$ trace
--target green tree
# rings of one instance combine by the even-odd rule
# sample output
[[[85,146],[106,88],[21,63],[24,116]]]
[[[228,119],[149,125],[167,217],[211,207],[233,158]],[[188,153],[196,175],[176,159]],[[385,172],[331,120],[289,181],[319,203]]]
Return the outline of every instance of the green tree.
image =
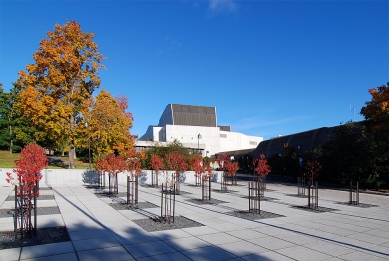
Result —
[[[376,144],[371,134],[367,133],[365,127],[359,123],[349,122],[333,129],[327,142],[322,146],[321,151],[320,160],[323,166],[323,174],[320,179],[333,184],[337,183],[344,186],[351,181],[359,181],[363,186],[367,187],[378,186],[382,185],[382,180],[380,177],[378,165],[380,161],[375,152],[376,148]]]
[[[5,92],[0,82],[0,148],[3,149],[8,150],[11,154],[15,151],[20,151],[24,145],[31,143],[34,139],[31,133],[32,129],[29,125],[29,119],[23,116],[21,112],[17,106],[15,106],[19,99],[19,94],[22,89],[15,84],[13,88],[11,88],[9,92]]]

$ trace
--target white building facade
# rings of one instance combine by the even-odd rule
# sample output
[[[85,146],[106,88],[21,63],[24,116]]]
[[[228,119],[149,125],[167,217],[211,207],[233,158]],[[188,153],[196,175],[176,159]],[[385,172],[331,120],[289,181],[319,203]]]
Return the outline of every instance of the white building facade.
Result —
[[[199,152],[203,157],[208,156],[213,156],[217,153],[240,150],[255,149],[262,140],[263,142],[263,137],[251,136],[245,135],[241,133],[232,132],[230,126],[217,126],[216,107],[196,106],[189,105],[169,104],[163,113],[157,126],[149,126],[145,134],[140,139],[136,141],[136,146],[139,148],[152,146],[155,141],[161,144],[172,142],[175,140],[179,141],[183,146]]]

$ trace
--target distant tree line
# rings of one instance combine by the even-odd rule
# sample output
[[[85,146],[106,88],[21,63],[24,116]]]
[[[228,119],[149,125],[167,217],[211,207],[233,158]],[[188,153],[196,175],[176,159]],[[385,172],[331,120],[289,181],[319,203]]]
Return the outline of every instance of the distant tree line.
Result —
[[[326,142],[311,151],[301,152],[296,152],[293,147],[285,146],[283,156],[275,155],[269,158],[269,164],[272,170],[272,174],[293,177],[297,177],[304,174],[305,168],[305,164],[309,161],[317,160],[321,163],[322,167],[317,180],[323,184],[346,186],[352,181],[354,182],[358,181],[362,187],[375,189],[380,188],[389,188],[389,84],[368,90],[372,96],[372,100],[367,102],[365,106],[361,109],[361,113],[366,119],[361,122],[349,122],[333,128],[330,133]],[[250,162],[250,159],[241,159],[241,166],[245,166],[246,170],[252,173],[252,167],[243,161]],[[299,162],[299,158],[304,158],[304,166],[300,167]]]

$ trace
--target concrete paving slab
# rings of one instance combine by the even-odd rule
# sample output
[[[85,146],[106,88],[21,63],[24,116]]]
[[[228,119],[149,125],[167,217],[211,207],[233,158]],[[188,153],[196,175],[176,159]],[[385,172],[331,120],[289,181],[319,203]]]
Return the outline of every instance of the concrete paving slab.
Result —
[[[108,237],[104,237],[92,238],[81,240],[77,240],[72,242],[76,251],[82,251],[96,249],[104,248],[108,248],[116,246],[120,246],[120,243],[114,237],[110,236]]]
[[[389,238],[387,238],[381,237],[377,235],[375,236],[364,233],[356,233],[354,234],[346,236],[349,238],[355,239],[369,243],[376,244],[374,245],[379,245],[384,244],[389,242]]]
[[[306,248],[302,246],[294,246],[292,247],[279,249],[274,251],[276,252],[283,255],[299,261],[309,261],[313,260],[318,261],[325,260],[331,258],[332,256],[312,250],[308,248]]]
[[[192,249],[180,252],[192,260],[197,261],[202,261],[202,260],[206,261],[210,260],[210,257],[212,257],[212,261],[217,261],[228,260],[234,258],[236,258],[236,256],[222,249],[215,246],[208,246],[208,247]]]
[[[338,258],[342,259],[343,260],[362,261],[368,260],[371,261],[381,261],[388,260],[388,257],[381,257],[373,255],[373,256],[367,253],[360,251],[354,251],[354,252],[339,256]]]
[[[248,239],[248,242],[250,242],[257,245],[262,247],[268,250],[274,250],[291,247],[296,246],[296,244],[277,238],[269,236],[268,237],[264,237],[253,239]]]
[[[177,260],[184,261],[188,261],[192,260],[190,259],[181,253],[177,252],[174,252],[165,254],[151,256],[149,257],[139,258],[136,260],[143,261],[168,261]]]
[[[226,233],[233,236],[238,238],[247,240],[251,239],[255,239],[269,236],[251,229],[243,229],[241,230],[230,231],[226,232]]]
[[[78,258],[76,254],[74,253],[67,253],[65,254],[57,255],[42,257],[38,257],[31,259],[23,259],[21,260],[28,261],[53,261],[51,260],[60,261],[78,261]]]
[[[313,243],[309,244],[305,244],[304,247],[314,250],[318,252],[325,253],[330,255],[334,257],[336,257],[357,251],[355,248],[349,247],[339,244],[323,241]]]
[[[126,245],[124,246],[131,255],[136,259],[145,257],[158,255],[176,252],[177,251],[164,242],[160,241],[153,241],[155,242],[150,242],[138,244]]]
[[[179,238],[165,239],[164,242],[169,245],[173,248],[178,251],[180,251],[198,248],[205,247],[213,245],[209,243],[196,237],[187,237],[185,238]]]
[[[224,244],[218,245],[218,247],[227,251],[239,257],[241,257],[257,253],[265,252],[269,250],[258,245],[245,241],[237,241],[239,242],[235,242]]]
[[[9,261],[19,261],[19,259],[21,248],[20,247],[16,248],[4,249],[0,250],[0,260]]]
[[[167,230],[161,231],[151,232],[151,234],[158,238],[162,240],[168,239],[179,238],[191,237],[192,236],[191,234],[180,229],[173,229],[171,230]]]
[[[72,241],[82,240],[87,239],[99,238],[104,237],[108,237],[112,235],[107,231],[104,229],[88,229],[90,230],[74,231],[69,232],[69,235]]]
[[[73,253],[74,249],[71,242],[63,242],[61,243],[56,243],[40,245],[30,246],[24,247],[23,246],[22,251],[20,256],[22,260],[25,259],[29,259],[42,257],[58,255],[68,253]]]
[[[186,228],[182,229],[182,230],[190,234],[195,236],[204,235],[218,233],[221,231],[212,228],[210,227],[205,226],[201,226],[199,227]]]
[[[80,261],[101,261],[112,260],[119,261],[132,260],[136,260],[121,246],[115,246],[117,247],[113,247],[101,249],[97,249],[85,251],[81,251],[77,253]]]
[[[229,234],[220,232],[220,233],[205,235],[198,236],[198,238],[199,238],[211,244],[216,245],[224,244],[228,243],[241,241],[242,240],[238,238],[230,235]]]
[[[272,251],[267,251],[269,252],[264,252],[257,254],[250,255],[241,257],[243,260],[252,261],[270,261],[274,260],[281,261],[289,261],[296,260]]]

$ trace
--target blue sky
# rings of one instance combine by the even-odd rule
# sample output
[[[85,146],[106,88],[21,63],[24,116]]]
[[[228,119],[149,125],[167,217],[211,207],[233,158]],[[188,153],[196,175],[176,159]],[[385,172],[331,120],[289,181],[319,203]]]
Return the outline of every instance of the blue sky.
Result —
[[[362,106],[371,99],[368,89],[383,85],[389,80],[389,1],[244,1],[222,0],[131,1],[127,0],[95,1],[14,1],[0,0],[0,80],[7,91],[18,78],[17,72],[33,61],[32,54],[37,51],[39,42],[57,23],[63,25],[68,20],[77,20],[84,32],[93,32],[100,51],[107,59],[104,63],[108,69],[100,72],[103,88],[114,96],[124,94],[129,100],[129,109],[134,115],[134,125],[131,132],[142,136],[149,125],[158,124],[159,118],[167,104],[172,103],[193,105],[216,106],[219,125],[230,125],[233,131],[268,138],[317,128],[334,126],[353,119],[354,107],[356,121],[364,119],[359,113]]]

